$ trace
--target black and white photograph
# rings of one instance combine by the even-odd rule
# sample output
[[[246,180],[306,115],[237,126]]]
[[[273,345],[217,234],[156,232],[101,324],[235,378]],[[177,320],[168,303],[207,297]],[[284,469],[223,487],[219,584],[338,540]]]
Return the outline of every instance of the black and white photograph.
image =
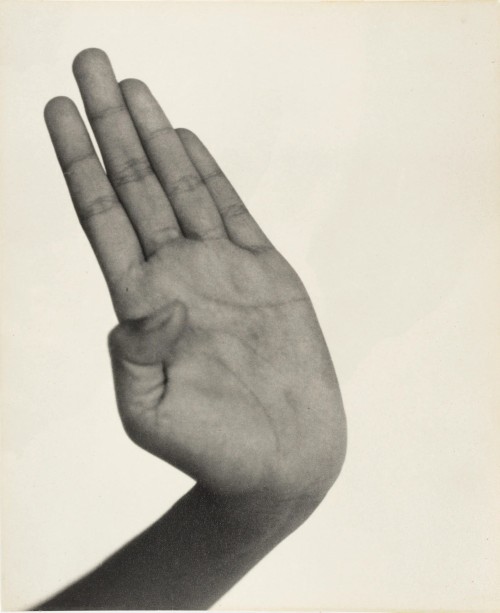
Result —
[[[7,1],[0,6],[2,309],[1,361],[2,437],[2,610],[429,611],[494,611],[500,609],[500,175],[500,15],[498,2],[325,2]]]

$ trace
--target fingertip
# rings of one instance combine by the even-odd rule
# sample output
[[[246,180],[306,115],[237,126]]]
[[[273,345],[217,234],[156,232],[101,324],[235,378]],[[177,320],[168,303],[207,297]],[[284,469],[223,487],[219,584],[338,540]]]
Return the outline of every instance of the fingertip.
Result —
[[[98,48],[86,48],[77,54],[73,61],[72,68],[75,76],[104,64],[111,65],[109,58],[105,52]]]
[[[186,128],[176,128],[176,131],[178,135],[182,140],[199,141],[199,139],[195,133],[190,130]]]
[[[155,131],[159,128],[172,128],[171,124],[163,112],[158,102],[147,85],[141,80],[134,78],[126,78],[119,83],[120,89],[123,97],[138,129],[139,133],[147,138],[150,133]]]
[[[127,78],[119,82],[121,91],[124,97],[130,104],[139,105],[143,108],[146,108],[151,106],[153,98],[152,94],[148,86],[141,80],[134,78]]]
[[[201,168],[205,166],[207,158],[211,156],[200,138],[192,131],[186,128],[177,128],[176,131],[178,136],[186,150],[193,160],[198,160]]]
[[[49,125],[62,117],[75,114],[74,113],[77,109],[75,103],[69,98],[65,96],[57,96],[48,101],[44,108],[44,114],[45,120]]]
[[[128,92],[140,92],[145,91],[149,92],[148,86],[142,81],[138,79],[134,78],[127,78],[120,81],[120,87],[124,90]]]

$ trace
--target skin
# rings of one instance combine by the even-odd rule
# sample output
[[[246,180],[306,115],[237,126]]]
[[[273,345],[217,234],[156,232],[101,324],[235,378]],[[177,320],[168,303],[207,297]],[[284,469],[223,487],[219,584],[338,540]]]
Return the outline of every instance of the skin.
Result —
[[[66,97],[53,98],[45,107],[46,122],[77,213],[104,273],[119,323],[108,337],[118,406],[126,432],[135,443],[192,476],[198,484],[173,510],[121,552],[64,598],[52,601],[52,609],[61,603],[67,608],[113,608],[206,608],[313,511],[338,476],[346,451],[346,427],[340,392],[329,353],[307,292],[295,272],[264,235],[206,148],[190,130],[174,129],[145,84],[132,78],[118,84],[106,54],[90,48],[78,54],[72,67],[106,167],[100,164],[75,104]],[[206,542],[204,564],[197,576],[211,577],[177,598],[171,595],[192,576],[200,541]],[[171,563],[173,554],[158,553],[163,540],[173,550],[183,533],[197,535],[197,544],[183,545],[184,562]],[[159,565],[160,589],[150,580],[141,580],[132,560],[140,558]],[[103,585],[104,568],[109,579],[99,601],[82,602],[83,595]]]

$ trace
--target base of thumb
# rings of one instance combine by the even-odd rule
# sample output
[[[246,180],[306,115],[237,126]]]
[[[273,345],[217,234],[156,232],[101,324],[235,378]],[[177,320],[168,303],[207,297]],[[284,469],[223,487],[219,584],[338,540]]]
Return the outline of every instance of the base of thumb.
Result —
[[[109,335],[108,342],[111,355],[114,359],[125,360],[131,363],[141,365],[151,365],[163,362],[168,362],[172,359],[175,346],[184,328],[187,317],[187,311],[185,305],[179,301],[174,301],[162,309],[144,318],[132,320],[125,320],[114,328]]]

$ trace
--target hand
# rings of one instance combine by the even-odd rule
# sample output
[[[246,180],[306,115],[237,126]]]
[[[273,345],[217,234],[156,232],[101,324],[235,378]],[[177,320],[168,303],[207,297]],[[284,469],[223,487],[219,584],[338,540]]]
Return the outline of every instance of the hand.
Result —
[[[346,429],[340,394],[330,357],[308,295],[294,271],[271,245],[205,147],[193,133],[182,129],[174,130],[145,84],[129,78],[118,85],[106,54],[92,48],[77,55],[73,70],[108,173],[104,173],[76,107],[69,98],[53,98],[46,107],[46,121],[77,212],[103,271],[120,324],[109,336],[118,406],[126,431],[138,445],[181,469],[216,494],[266,493],[281,498],[322,497],[339,473],[345,453]]]

